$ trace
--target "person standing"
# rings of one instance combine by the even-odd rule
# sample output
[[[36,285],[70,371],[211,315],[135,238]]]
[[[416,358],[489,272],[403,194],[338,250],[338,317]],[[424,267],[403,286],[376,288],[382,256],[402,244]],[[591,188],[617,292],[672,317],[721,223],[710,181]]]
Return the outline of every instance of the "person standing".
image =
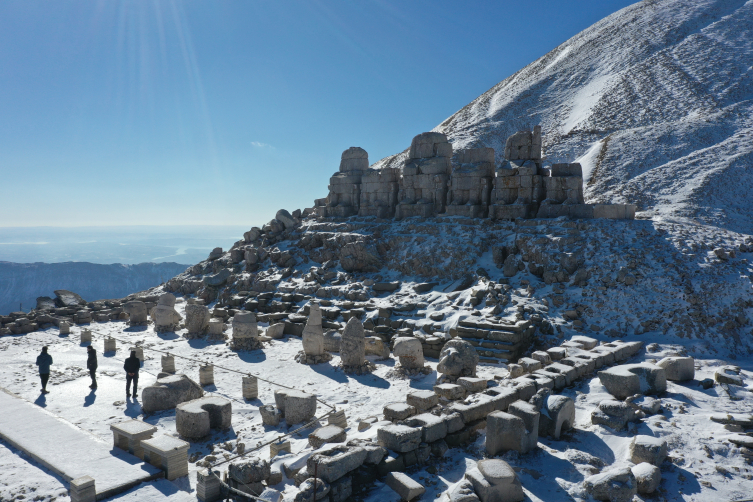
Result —
[[[91,382],[90,389],[97,389],[96,374],[96,370],[98,366],[96,351],[90,344],[87,348],[87,352],[88,356],[87,361],[87,368],[89,371],[92,383]]]
[[[126,372],[126,389],[127,397],[129,397],[130,393],[131,382],[133,382],[133,392],[132,397],[137,399],[137,393],[140,365],[140,361],[136,355],[136,351],[131,351],[130,357],[125,360],[124,369]]]
[[[48,347],[44,346],[41,352],[38,356],[36,360],[36,364],[39,368],[38,369],[41,381],[43,395],[50,392],[46,390],[46,386],[49,379],[50,373],[50,367],[53,362],[52,357],[48,353]]]

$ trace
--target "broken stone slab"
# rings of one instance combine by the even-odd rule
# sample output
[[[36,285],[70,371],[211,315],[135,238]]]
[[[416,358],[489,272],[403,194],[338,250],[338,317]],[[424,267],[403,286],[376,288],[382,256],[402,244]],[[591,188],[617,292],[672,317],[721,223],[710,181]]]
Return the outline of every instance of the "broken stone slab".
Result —
[[[284,335],[285,324],[281,322],[270,325],[265,332],[265,336],[274,339],[282,339]]]
[[[609,393],[619,399],[624,399],[635,394],[658,394],[666,391],[667,386],[666,381],[666,373],[664,368],[648,363],[637,363],[617,366],[604,370],[598,372],[599,379]]]
[[[671,357],[666,357],[657,362],[656,365],[665,369],[667,380],[674,381],[686,381],[694,379],[695,372],[694,359],[691,357],[681,357],[673,356]]]
[[[347,446],[362,447],[366,452],[366,457],[363,464],[374,465],[378,465],[387,454],[387,450],[370,439],[353,439],[348,441]]]
[[[482,459],[477,462],[476,468],[470,470],[465,474],[465,478],[470,481],[476,494],[482,502],[519,502],[525,500],[525,495],[519,477],[508,463],[500,459]]]
[[[628,423],[636,420],[642,416],[642,414],[629,405],[623,402],[615,400],[603,400],[591,414],[591,420],[593,424],[604,425],[609,427],[617,431],[624,429]]]
[[[416,450],[421,442],[422,432],[420,428],[415,428],[402,425],[388,425],[377,430],[377,440],[378,444],[388,449],[401,453]]]
[[[66,290],[55,290],[54,293],[56,297],[55,299],[55,303],[58,307],[62,308],[69,307],[75,307],[88,304],[81,296],[76,293]]]
[[[659,468],[647,462],[643,462],[632,467],[631,470],[636,480],[637,486],[637,492],[640,494],[647,495],[653,493],[659,486],[661,482],[661,472]]]
[[[367,455],[366,450],[358,446],[337,445],[322,448],[313,453],[307,460],[307,468],[308,472],[312,473],[316,471],[318,476],[322,479],[330,483],[334,482],[359,467],[365,462]]]
[[[402,501],[410,501],[421,496],[426,492],[425,487],[411,478],[407,475],[401,472],[391,472],[386,475],[385,483],[400,496]]]
[[[668,448],[666,440],[645,435],[638,435],[633,438],[629,449],[630,459],[633,463],[638,464],[642,462],[646,462],[659,467],[666,457],[668,452]]]
[[[232,402],[220,397],[208,396],[181,404],[176,407],[176,429],[179,434],[185,437],[197,439],[207,436],[212,428],[224,430],[230,428],[232,419]]]
[[[714,379],[717,383],[724,384],[729,384],[741,386],[743,385],[743,381],[739,371],[741,371],[739,367],[730,365],[726,365],[717,369],[714,374]]]
[[[631,502],[637,493],[637,482],[629,466],[616,467],[596,475],[588,477],[584,481],[584,488],[594,499],[602,501],[617,502]]]
[[[302,482],[299,486],[299,491],[292,500],[295,502],[310,502],[313,500],[323,500],[329,493],[331,488],[329,483],[328,483],[321,478],[314,479],[316,478],[311,477]]]
[[[439,397],[432,391],[425,390],[423,391],[415,391],[408,394],[406,398],[407,404],[414,407],[419,412],[425,411],[437,405]]]
[[[204,395],[203,389],[195,382],[183,374],[179,374],[159,378],[153,385],[146,387],[142,390],[142,408],[144,412],[151,413],[163,410],[172,409],[181,403],[197,399]]]
[[[309,444],[314,448],[317,449],[328,443],[341,443],[345,442],[347,435],[343,428],[333,425],[327,425],[317,429],[309,435],[308,440]]]

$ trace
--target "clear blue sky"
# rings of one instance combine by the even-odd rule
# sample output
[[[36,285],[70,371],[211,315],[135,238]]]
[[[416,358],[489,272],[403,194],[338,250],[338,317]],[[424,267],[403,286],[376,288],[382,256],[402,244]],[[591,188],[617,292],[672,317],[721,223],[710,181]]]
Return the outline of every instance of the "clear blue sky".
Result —
[[[326,196],[329,176],[337,170],[341,151],[353,145],[367,149],[370,163],[408,147],[413,135],[429,130],[500,81],[600,19],[633,2],[616,0],[470,1],[225,1],[113,0],[91,1],[5,0],[0,3],[0,226],[25,226],[227,224],[253,225],[268,221],[279,208],[295,209],[313,205],[313,199]]]

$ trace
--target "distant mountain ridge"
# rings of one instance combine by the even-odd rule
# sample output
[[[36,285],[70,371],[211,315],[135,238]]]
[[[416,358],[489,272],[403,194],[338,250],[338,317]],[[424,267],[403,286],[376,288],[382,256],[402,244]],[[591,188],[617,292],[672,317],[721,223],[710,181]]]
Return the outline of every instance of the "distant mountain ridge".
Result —
[[[748,234],[753,233],[753,208],[748,202],[753,194],[753,69],[753,0],[653,0],[640,2],[608,16],[490,89],[433,130],[446,133],[455,148],[493,147],[500,161],[506,138],[518,130],[540,124],[543,128],[543,149],[549,161],[578,161],[583,164],[586,202],[635,203],[650,215],[713,225]],[[405,152],[377,161],[372,168],[401,165]]]
[[[105,265],[83,262],[47,263],[22,263],[0,262],[0,316],[19,310],[19,303],[23,304],[24,311],[36,307],[36,298],[42,296],[54,296],[53,290],[66,289],[77,293],[88,301],[121,298],[135,291],[145,290],[158,285],[185,270],[187,265],[172,263],[144,263],[133,265],[115,264]]]

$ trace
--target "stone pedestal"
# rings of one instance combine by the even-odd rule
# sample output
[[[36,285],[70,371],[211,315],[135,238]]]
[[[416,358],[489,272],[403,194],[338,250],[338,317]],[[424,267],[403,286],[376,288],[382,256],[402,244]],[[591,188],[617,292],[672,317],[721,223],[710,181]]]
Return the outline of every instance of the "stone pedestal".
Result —
[[[219,476],[219,471],[212,472],[208,469],[197,471],[197,483],[196,490],[198,499],[203,502],[216,502],[222,500],[221,487],[221,480]]]
[[[142,441],[142,445],[144,452],[144,461],[152,465],[165,471],[165,478],[171,481],[188,474],[188,459],[187,452],[190,445],[188,442],[166,435],[155,438]]]
[[[64,321],[59,323],[59,327],[60,335],[69,335],[70,333],[70,324]]]
[[[144,457],[142,442],[151,438],[157,429],[156,427],[138,420],[130,420],[120,423],[111,425],[110,428],[113,433],[113,438],[114,446],[123,450],[127,451],[137,457],[143,459]]]
[[[175,374],[176,370],[175,365],[175,360],[174,356],[168,354],[168,355],[161,356],[161,364],[162,372],[171,374]]]
[[[91,331],[87,329],[83,329],[80,334],[80,343],[91,343],[92,341],[92,335]]]
[[[346,416],[344,410],[339,410],[329,415],[328,420],[328,424],[337,426],[346,429],[347,427],[347,421]]]
[[[107,337],[104,341],[104,352],[116,352],[117,348],[117,344],[115,339],[111,337]]]
[[[258,326],[256,318],[254,314],[250,312],[240,312],[235,314],[232,321],[233,333],[232,346],[233,350],[256,350],[262,348],[262,344],[258,334]]]
[[[89,476],[82,476],[71,481],[69,492],[71,502],[96,502],[96,495],[95,480]]]
[[[213,385],[214,383],[213,365],[209,364],[200,366],[199,371],[199,378],[200,382],[199,382],[201,386]]]
[[[277,455],[282,452],[286,452],[291,453],[291,444],[289,440],[279,440],[281,441],[274,442],[270,444],[270,458],[274,458]]]
[[[258,399],[258,380],[255,376],[248,376],[242,377],[242,394],[244,399],[249,400]]]
[[[211,429],[227,429],[231,427],[232,421],[232,405],[230,401],[223,398],[210,396],[179,404],[176,408],[176,429],[180,435],[189,438],[198,439],[207,436]]]

